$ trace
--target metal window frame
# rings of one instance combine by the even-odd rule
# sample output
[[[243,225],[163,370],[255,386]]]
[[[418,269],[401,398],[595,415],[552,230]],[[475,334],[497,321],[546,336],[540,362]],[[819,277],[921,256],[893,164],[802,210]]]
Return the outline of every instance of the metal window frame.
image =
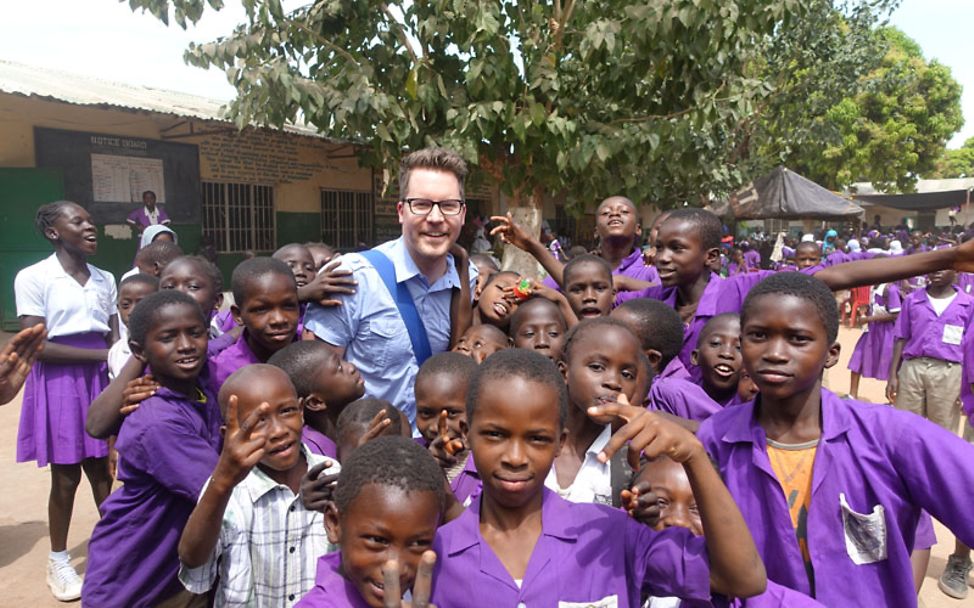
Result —
[[[277,235],[274,186],[263,184],[211,181],[202,181],[202,232],[212,236],[217,252],[227,254],[243,253],[248,250],[257,251],[272,251],[276,249]]]
[[[358,248],[357,236],[367,244],[373,243],[375,239],[375,199],[373,191],[321,188],[320,193],[321,225],[321,237],[323,242],[341,251],[350,251]],[[350,220],[351,226],[345,225]]]

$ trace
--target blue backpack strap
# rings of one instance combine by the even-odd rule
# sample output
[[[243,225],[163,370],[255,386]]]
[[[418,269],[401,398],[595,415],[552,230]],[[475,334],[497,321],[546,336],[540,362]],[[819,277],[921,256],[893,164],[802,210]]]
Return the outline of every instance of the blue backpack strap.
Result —
[[[375,249],[371,249],[359,253],[373,265],[396,304],[399,313],[406,327],[417,363],[420,367],[432,354],[427,332],[406,284],[396,282],[395,268],[391,260],[383,253]]]

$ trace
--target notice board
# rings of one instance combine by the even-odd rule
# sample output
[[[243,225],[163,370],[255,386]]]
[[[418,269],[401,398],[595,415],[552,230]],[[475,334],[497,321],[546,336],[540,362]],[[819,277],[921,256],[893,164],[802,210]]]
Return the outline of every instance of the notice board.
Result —
[[[198,224],[201,220],[201,194],[198,146],[190,144],[169,142],[152,139],[35,127],[34,131],[36,167],[59,169],[63,175],[65,198],[79,203],[89,211],[97,224],[121,224],[132,211],[142,206],[142,192],[152,190],[175,224]]]

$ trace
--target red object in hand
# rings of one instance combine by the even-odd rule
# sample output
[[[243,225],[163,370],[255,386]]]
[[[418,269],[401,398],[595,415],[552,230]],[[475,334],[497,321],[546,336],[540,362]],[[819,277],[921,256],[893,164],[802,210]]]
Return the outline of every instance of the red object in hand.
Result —
[[[531,296],[533,292],[532,284],[530,280],[526,278],[519,280],[517,285],[514,286],[513,291],[514,295],[519,301],[523,301]]]

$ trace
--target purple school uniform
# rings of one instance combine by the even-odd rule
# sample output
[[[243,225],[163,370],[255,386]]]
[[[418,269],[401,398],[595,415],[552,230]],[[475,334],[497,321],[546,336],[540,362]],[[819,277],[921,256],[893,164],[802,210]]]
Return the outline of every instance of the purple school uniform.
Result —
[[[119,433],[115,446],[119,454],[118,477],[124,485],[109,496],[101,506],[102,518],[95,526],[88,548],[88,562],[81,599],[84,606],[152,606],[183,589],[177,577],[179,566],[177,547],[180,536],[205,482],[212,472],[219,457],[221,416],[216,400],[211,394],[204,403],[191,402],[184,396],[163,387],[127,417]]]
[[[883,322],[870,322],[858,340],[849,361],[848,369],[865,377],[884,381],[888,380],[894,342],[895,321],[885,321]],[[899,288],[894,284],[890,283],[881,291],[873,288],[873,300],[871,308],[872,315],[882,312],[895,313],[901,311],[901,298]]]
[[[691,420],[701,422],[722,409],[721,405],[714,401],[700,386],[689,379],[677,378],[667,378],[660,376],[654,380],[647,397],[647,408],[651,410],[660,411]]]
[[[337,461],[337,445],[332,440],[322,433],[308,425],[304,425],[302,435],[302,440],[312,453],[327,457]]]
[[[462,506],[467,507],[478,497],[482,490],[482,482],[475,465],[472,453],[468,453],[463,470],[450,482],[450,486],[453,493],[457,500]]]
[[[294,608],[369,608],[367,604],[352,583],[342,576],[339,571],[341,563],[341,553],[336,551],[322,556],[318,560],[315,583],[314,587],[296,604]]]
[[[772,275],[774,271],[758,271],[725,278],[712,274],[699,301],[693,318],[685,329],[683,346],[679,355],[680,360],[689,372],[694,380],[699,380],[699,370],[691,361],[691,353],[696,347],[700,333],[711,317],[730,312],[739,312],[744,299],[751,288],[765,278]],[[643,297],[660,300],[675,308],[678,290],[674,287],[653,286],[643,290],[630,292],[620,292],[616,298],[616,305],[628,300]],[[805,271],[811,273],[822,268],[817,266]]]
[[[959,272],[956,276],[955,284],[959,290],[968,295],[974,295],[974,273]]]
[[[210,338],[207,345],[207,358],[212,359],[234,344],[236,340],[231,333],[224,333],[219,336],[214,338]]]
[[[251,349],[246,340],[248,333],[246,328],[234,343],[209,360],[210,389],[214,394],[218,394],[220,389],[227,378],[239,369],[245,366],[262,362]]]
[[[811,504],[807,517],[808,542],[814,573],[816,599],[828,606],[917,606],[910,561],[922,508],[947,525],[965,544],[974,541],[974,520],[969,516],[970,488],[974,486],[974,471],[969,464],[974,456],[974,448],[955,435],[914,414],[883,406],[840,399],[826,388],[821,391],[822,431],[813,469]],[[721,411],[703,423],[697,433],[744,516],[767,570],[769,580],[808,594],[812,593],[783,491],[769,461],[764,430],[754,417],[761,398],[754,402]]]
[[[679,379],[688,380],[692,377],[678,357],[673,357],[661,371],[656,380],[665,379]]]
[[[612,275],[621,275],[652,283],[659,283],[659,275],[654,265],[646,265],[643,256],[642,251],[635,247],[630,254],[621,260],[617,267],[613,271]],[[544,279],[543,284],[557,290],[561,289],[550,275]]]
[[[154,224],[146,211],[144,204],[131,212],[127,217],[127,221],[131,224],[139,226],[142,230]],[[170,218],[161,205],[156,204],[157,220],[155,224],[165,225],[170,223]]]
[[[695,537],[685,528],[671,528],[657,532],[637,522],[620,510],[600,505],[568,502],[550,490],[542,489],[542,531],[530,558],[520,588],[480,533],[480,501],[475,501],[459,518],[438,529],[433,549],[439,557],[434,572],[432,601],[440,608],[469,607],[473,598],[488,598],[492,606],[555,606],[562,602],[576,602],[580,605],[592,604],[616,596],[618,608],[638,608],[641,589],[657,597],[677,596],[697,600],[710,599],[709,565],[703,538]]]
[[[761,255],[756,249],[750,249],[742,253],[748,270],[754,269],[757,270],[761,268]]]
[[[903,300],[900,314],[897,319],[894,331],[894,338],[905,340],[902,355],[904,360],[920,357],[927,357],[957,363],[963,362],[963,354],[961,346],[963,334],[969,324],[974,313],[974,298],[959,291],[954,299],[939,317],[930,304],[926,289],[921,289],[911,294]]]
[[[963,411],[968,417],[970,424],[974,425],[974,392],[972,392],[972,384],[974,384],[974,331],[966,331],[964,337],[962,346],[964,357],[962,368],[962,377],[960,394],[960,398]]]

